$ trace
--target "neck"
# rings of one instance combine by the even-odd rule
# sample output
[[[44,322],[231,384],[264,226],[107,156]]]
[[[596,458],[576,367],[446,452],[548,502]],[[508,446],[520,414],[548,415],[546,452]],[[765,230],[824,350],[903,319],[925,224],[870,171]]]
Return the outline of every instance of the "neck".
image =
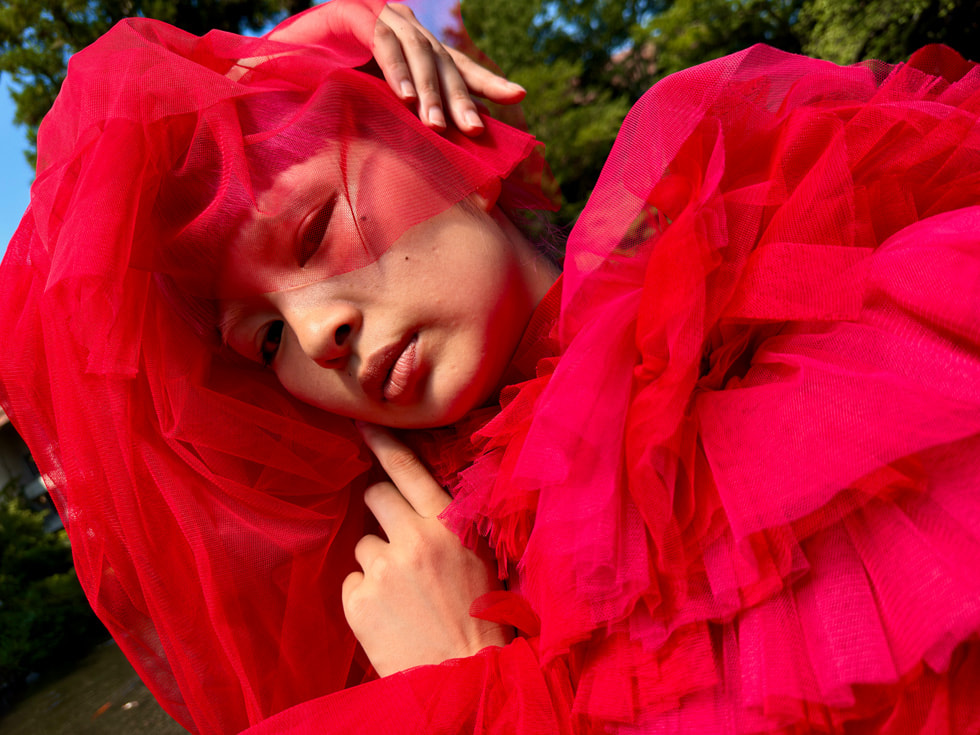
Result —
[[[515,249],[517,256],[522,279],[528,290],[529,297],[534,305],[538,304],[555,282],[560,274],[560,268],[530,242],[526,237],[499,208],[494,207],[492,214],[493,218],[505,233]]]

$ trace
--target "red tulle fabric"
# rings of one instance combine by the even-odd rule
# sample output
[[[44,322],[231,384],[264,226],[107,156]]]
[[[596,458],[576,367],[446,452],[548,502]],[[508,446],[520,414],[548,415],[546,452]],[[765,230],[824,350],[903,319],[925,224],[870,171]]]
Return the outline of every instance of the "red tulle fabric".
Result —
[[[295,285],[369,263],[405,229],[475,191],[502,190],[519,203],[541,202],[525,177],[534,139],[495,123],[478,139],[430,134],[373,79],[348,69],[367,59],[361,22],[339,23],[313,48],[212,34],[200,40],[150,21],[126,22],[75,59],[59,103],[41,131],[39,171],[31,205],[0,269],[0,329],[13,336],[0,360],[0,402],[28,441],[70,531],[79,576],[93,605],[169,712],[196,733],[311,733],[972,733],[980,726],[980,357],[980,69],[943,48],[927,48],[905,65],[836,66],[759,47],[671,76],[635,105],[568,245],[565,274],[529,327],[499,411],[485,411],[415,442],[456,495],[444,518],[466,541],[488,537],[511,589],[477,601],[473,613],[514,625],[522,636],[503,649],[375,680],[342,618],[339,583],[354,566],[352,546],[370,525],[359,497],[369,463],[350,426],[287,398],[268,374],[242,366],[194,335],[215,296]],[[281,257],[258,238],[241,237],[270,180],[292,171],[330,178],[356,223],[368,211],[370,223],[338,232],[339,248],[286,283],[235,277],[235,261]],[[243,73],[239,58],[272,58]]]
[[[152,20],[127,20],[71,60],[67,81],[39,133],[39,164],[30,207],[8,248],[0,274],[0,329],[7,336],[0,360],[0,400],[30,447],[72,540],[76,568],[89,601],[164,707],[186,728],[200,733],[234,733],[292,706],[373,676],[344,619],[340,599],[341,581],[354,568],[353,545],[373,524],[360,501],[371,459],[350,422],[310,408],[286,395],[270,371],[257,370],[218,345],[216,299],[293,287],[370,263],[409,227],[478,192],[516,208],[546,206],[538,185],[543,165],[533,136],[490,120],[480,139],[428,131],[382,81],[352,68],[371,59],[370,42],[381,2],[342,0],[316,10],[319,29],[304,46],[214,32],[199,38]],[[330,197],[335,201],[325,246],[308,258],[302,236],[275,227],[295,206],[314,211]],[[294,182],[292,197],[268,197],[271,185]]]
[[[846,68],[757,47],[659,82],[633,109],[568,246],[559,322],[560,360],[540,362],[540,376],[518,388],[500,414],[477,435],[486,450],[464,473],[448,518],[461,533],[473,528],[487,536],[540,622],[541,661],[573,661],[571,707],[580,727],[655,733],[826,732],[980,732],[980,713],[967,692],[979,684],[980,566],[980,394],[980,70],[944,48],[926,48],[903,67],[869,64]]]

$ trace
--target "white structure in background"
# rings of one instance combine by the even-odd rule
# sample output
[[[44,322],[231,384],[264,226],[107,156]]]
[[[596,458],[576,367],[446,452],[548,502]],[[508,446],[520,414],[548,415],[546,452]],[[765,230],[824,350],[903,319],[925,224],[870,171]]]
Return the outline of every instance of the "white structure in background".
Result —
[[[4,487],[11,481],[15,482],[33,509],[48,512],[44,525],[45,531],[52,532],[63,527],[61,520],[55,511],[39,473],[26,445],[16,431],[4,412],[0,408],[0,488]]]

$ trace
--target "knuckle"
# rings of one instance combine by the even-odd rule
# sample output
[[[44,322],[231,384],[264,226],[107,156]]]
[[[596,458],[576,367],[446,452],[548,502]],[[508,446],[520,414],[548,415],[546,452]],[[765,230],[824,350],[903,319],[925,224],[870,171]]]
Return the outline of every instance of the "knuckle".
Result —
[[[356,627],[357,623],[362,621],[369,617],[370,613],[369,605],[370,601],[367,596],[358,589],[349,593],[343,601],[343,609],[348,622],[352,627]]]
[[[377,500],[382,495],[384,488],[382,484],[378,483],[371,485],[365,490],[364,495],[365,502],[369,504]]]
[[[420,462],[413,452],[406,448],[400,447],[391,453],[389,460],[389,467],[395,474],[404,473],[416,473],[421,467]]]
[[[429,100],[437,102],[440,98],[440,88],[437,82],[430,80],[426,80],[424,81],[417,81],[416,86],[420,96],[427,98],[435,98],[435,100]]]
[[[431,51],[432,47],[428,39],[416,29],[413,29],[401,38],[401,42],[404,47],[409,48],[414,51]]]
[[[391,73],[397,77],[405,77],[407,78],[411,76],[411,71],[407,62],[399,54],[397,57],[393,57],[386,60],[386,65]]]
[[[460,68],[465,67],[476,66],[481,69],[483,68],[476,64],[471,59],[461,52],[453,47],[443,46],[455,65]]]
[[[397,39],[397,36],[394,30],[384,22],[378,21],[376,24],[374,33],[376,42],[389,42]]]
[[[356,598],[361,593],[359,592],[363,578],[363,574],[359,572],[351,572],[343,581],[341,589],[341,600],[345,607],[349,600]]]
[[[342,597],[347,598],[353,591],[356,587],[359,579],[359,575],[356,571],[348,574],[342,582]]]
[[[448,91],[447,95],[452,103],[472,103],[472,100],[466,88],[454,87]]]
[[[379,556],[370,563],[369,573],[371,578],[381,583],[390,578],[393,573],[391,562],[386,556]]]
[[[367,547],[370,542],[369,540],[369,536],[364,536],[356,542],[354,549],[355,555],[359,555],[366,551]]]
[[[403,550],[405,560],[408,565],[414,569],[426,568],[431,566],[438,554],[435,547],[429,538],[420,533],[412,533],[406,538]]]
[[[392,483],[382,482],[369,486],[364,493],[364,502],[372,512],[376,510],[383,505],[393,492],[393,487]]]
[[[411,8],[404,4],[399,2],[393,2],[388,4],[389,7],[403,17],[407,19],[415,20],[415,15]]]

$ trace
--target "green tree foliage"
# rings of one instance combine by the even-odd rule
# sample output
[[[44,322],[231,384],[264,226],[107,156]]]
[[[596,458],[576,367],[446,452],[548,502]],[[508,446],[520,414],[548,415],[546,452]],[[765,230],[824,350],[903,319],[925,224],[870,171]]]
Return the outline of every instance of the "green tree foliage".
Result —
[[[465,24],[474,42],[492,58],[509,78],[523,85],[529,92],[523,105],[529,129],[547,144],[547,158],[563,194],[563,204],[558,223],[568,225],[583,208],[627,110],[640,92],[637,81],[650,75],[636,69],[646,62],[641,55],[626,52],[644,20],[666,7],[658,0],[465,0],[462,11]]]
[[[65,532],[47,533],[43,531],[43,514],[30,510],[24,503],[19,492],[11,483],[0,494],[0,690],[21,683],[27,674],[67,661],[85,652],[93,642],[105,638],[107,634],[89,607],[73,570],[69,544]]]
[[[635,38],[636,42],[651,41],[656,47],[657,78],[694,65],[738,51],[757,43],[764,43],[792,52],[800,52],[802,47],[796,31],[796,22],[805,0],[676,0],[667,11],[653,18],[643,27]]]
[[[12,84],[12,96],[16,105],[15,122],[26,125],[30,149],[27,154],[33,166],[38,125],[53,102],[63,80],[68,59],[72,53],[90,44],[116,22],[126,17],[143,16],[164,20],[195,34],[202,34],[213,28],[239,32],[260,29],[270,22],[309,7],[311,0],[3,0],[0,10],[0,73],[7,73]]]
[[[848,64],[872,58],[893,62],[905,61],[913,51],[928,43],[946,43],[967,57],[976,59],[980,50],[980,2],[959,0],[676,0],[667,11],[653,18],[636,38],[653,38],[657,51],[658,77],[762,42],[788,51]]]
[[[513,79],[529,90],[525,108],[530,128],[538,138],[546,142],[547,160],[562,191],[563,202],[559,220],[563,225],[573,221],[589,197],[620,126],[629,108],[629,99],[623,94],[616,95],[607,88],[586,86],[582,81],[583,62],[560,59],[549,65],[536,65],[513,73]]]
[[[800,14],[798,30],[805,53],[847,65],[870,57],[892,62],[903,61],[916,49],[928,43],[945,43],[969,58],[977,59],[980,48],[980,2],[962,2],[957,0],[808,0]]]
[[[805,53],[844,64],[867,58],[902,61],[924,43],[944,42],[968,57],[980,57],[980,1],[969,0],[463,0],[462,14],[473,39],[509,76],[529,89],[524,105],[529,128],[548,144],[548,157],[566,201],[561,218],[567,222],[581,209],[627,109],[652,83],[670,73],[746,48],[760,42],[795,53]]]

